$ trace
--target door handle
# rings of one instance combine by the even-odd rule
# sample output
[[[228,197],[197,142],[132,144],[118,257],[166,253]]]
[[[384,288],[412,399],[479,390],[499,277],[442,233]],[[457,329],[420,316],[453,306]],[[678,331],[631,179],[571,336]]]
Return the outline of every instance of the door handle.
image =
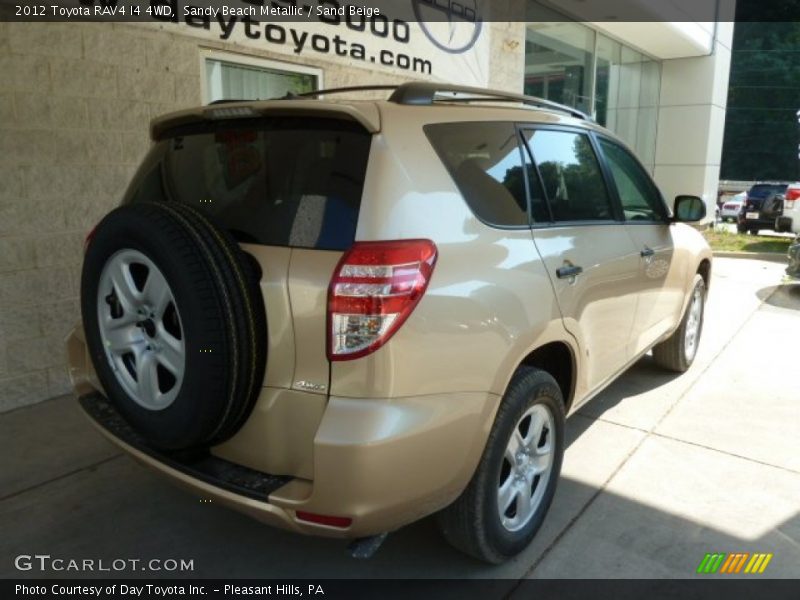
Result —
[[[654,256],[655,252],[652,248],[646,247],[639,254],[643,257],[649,257]]]
[[[582,267],[573,265],[563,266],[557,269],[556,272],[558,278],[562,279],[574,277],[582,273],[583,271]]]

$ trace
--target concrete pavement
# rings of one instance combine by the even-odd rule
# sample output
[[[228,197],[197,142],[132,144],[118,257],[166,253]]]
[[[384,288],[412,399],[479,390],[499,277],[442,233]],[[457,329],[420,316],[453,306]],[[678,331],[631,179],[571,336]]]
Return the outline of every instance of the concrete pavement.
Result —
[[[206,504],[164,482],[114,450],[86,422],[72,399],[57,399],[0,416],[0,451],[5,458],[0,480],[0,577],[43,576],[15,571],[12,558],[19,554],[45,553],[66,558],[193,558],[195,577],[486,577],[515,579],[527,577],[692,577],[705,552],[773,552],[767,576],[800,578],[800,310],[800,285],[781,286],[782,265],[757,261],[718,258],[715,263],[703,337],[695,366],[679,377],[659,371],[648,356],[568,420],[568,447],[558,491],[544,526],[529,550],[503,566],[489,567],[457,554],[443,542],[430,518],[392,534],[375,557],[364,562],[348,558],[343,542],[301,537],[271,529],[217,506]]]

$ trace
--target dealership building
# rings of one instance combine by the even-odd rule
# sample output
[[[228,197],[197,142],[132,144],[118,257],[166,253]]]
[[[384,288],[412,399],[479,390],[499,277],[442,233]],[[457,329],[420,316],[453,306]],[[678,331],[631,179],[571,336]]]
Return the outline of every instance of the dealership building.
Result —
[[[83,239],[92,226],[118,202],[132,174],[148,147],[148,119],[163,113],[226,98],[269,98],[321,88],[402,82],[423,79],[527,93],[577,107],[622,137],[636,152],[669,199],[680,193],[702,195],[712,207],[717,192],[733,32],[732,22],[653,21],[627,22],[617,14],[590,22],[580,13],[583,2],[567,0],[558,14],[539,5],[529,7],[526,21],[422,22],[394,16],[317,16],[287,22],[259,16],[232,19],[201,15],[179,15],[175,22],[158,16],[138,22],[112,23],[52,22],[0,22],[0,69],[4,78],[0,96],[0,412],[68,392],[63,339],[79,317],[78,300]]]

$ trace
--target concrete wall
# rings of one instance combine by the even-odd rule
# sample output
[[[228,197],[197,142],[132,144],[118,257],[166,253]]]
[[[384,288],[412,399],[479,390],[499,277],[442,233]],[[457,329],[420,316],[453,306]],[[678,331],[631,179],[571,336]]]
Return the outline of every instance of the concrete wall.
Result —
[[[68,392],[63,340],[79,317],[78,299],[83,238],[93,225],[118,202],[136,166],[148,147],[147,127],[150,117],[201,103],[200,48],[238,51],[253,56],[286,61],[288,57],[261,48],[245,47],[211,38],[204,40],[148,25],[0,23],[0,72],[4,81],[0,91],[0,412]],[[518,91],[522,84],[523,46],[517,24],[491,24],[492,56],[501,58],[490,72],[490,86]],[[325,87],[406,81],[408,77],[303,57],[302,64],[324,68]],[[442,78],[458,82],[458,73],[440,73]]]

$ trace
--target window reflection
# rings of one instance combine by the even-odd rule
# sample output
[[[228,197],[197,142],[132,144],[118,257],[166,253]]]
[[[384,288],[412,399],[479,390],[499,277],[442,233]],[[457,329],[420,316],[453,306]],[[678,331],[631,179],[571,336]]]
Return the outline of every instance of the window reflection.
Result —
[[[524,87],[526,94],[537,96],[568,105],[593,115],[598,122],[616,133],[632,147],[647,169],[652,172],[655,159],[655,145],[661,70],[660,62],[653,60],[639,52],[591,29],[583,24],[572,22],[545,22],[538,20],[526,27],[526,57]],[[547,18],[548,13],[534,14],[530,18]]]

